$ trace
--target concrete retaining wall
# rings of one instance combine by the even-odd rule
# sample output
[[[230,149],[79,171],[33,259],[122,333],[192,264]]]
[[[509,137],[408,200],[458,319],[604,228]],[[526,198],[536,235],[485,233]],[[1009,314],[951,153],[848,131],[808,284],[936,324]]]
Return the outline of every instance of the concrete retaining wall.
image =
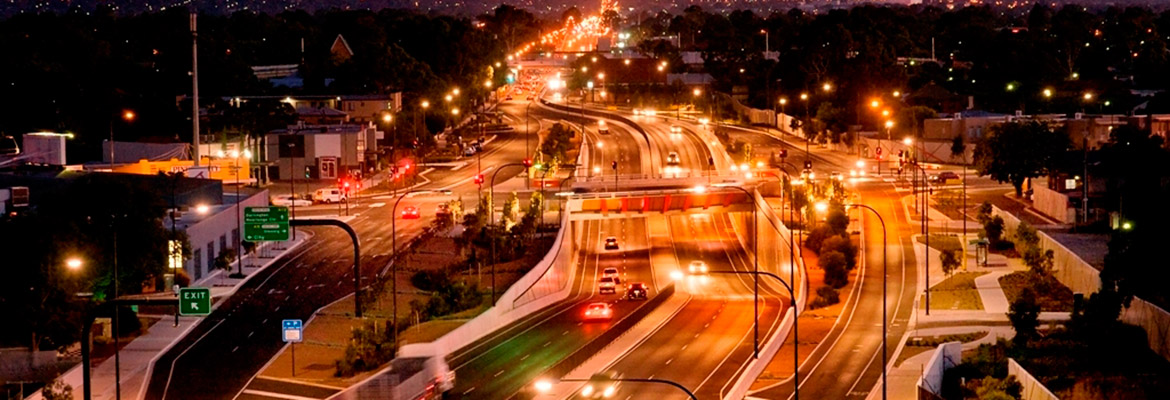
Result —
[[[567,298],[572,288],[566,281],[573,276],[576,263],[576,240],[580,224],[568,221],[569,214],[564,214],[561,223],[561,228],[550,252],[531,270],[501,295],[494,306],[478,316],[436,340],[428,343],[417,343],[405,345],[399,350],[397,357],[445,357],[452,352],[468,345],[494,331],[508,325],[529,314]]]
[[[1097,292],[1101,288],[1100,272],[1073,252],[1044,232],[1039,231],[1041,249],[1054,251],[1054,277],[1075,293],[1083,293],[1087,295]],[[1146,331],[1148,345],[1151,350],[1165,359],[1170,360],[1170,313],[1159,307],[1135,296],[1129,306],[1122,310],[1120,320],[1124,323],[1141,327]],[[993,206],[992,214],[1002,217],[1005,222],[1005,236],[1015,232],[1019,224],[1019,220],[1011,214]]]
[[[962,343],[957,341],[940,344],[929,361],[923,367],[923,371],[917,383],[919,398],[941,398],[943,379],[944,374],[946,370],[961,363],[961,357]]]
[[[1069,209],[1069,203],[1068,196],[1059,192],[1050,189],[1043,185],[1037,185],[1033,187],[1034,192],[1032,198],[1034,207],[1041,213],[1066,224],[1074,223],[1076,214],[1074,209]]]
[[[1037,380],[1013,359],[1008,357],[1008,375],[1013,376],[1019,381],[1022,387],[1021,394],[1021,400],[1058,400],[1058,398],[1041,383]]]

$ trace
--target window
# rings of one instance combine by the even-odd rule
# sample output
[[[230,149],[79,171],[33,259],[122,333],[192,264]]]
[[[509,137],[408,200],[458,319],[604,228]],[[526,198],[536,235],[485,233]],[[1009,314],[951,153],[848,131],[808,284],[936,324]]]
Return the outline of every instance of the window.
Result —
[[[195,249],[193,256],[194,278],[192,283],[202,278],[203,272],[201,264],[202,262],[202,249]]]
[[[220,247],[220,251],[221,253],[227,249],[228,249],[227,244],[227,239],[226,234],[220,236],[219,241]]]
[[[207,250],[206,271],[211,272],[214,267],[214,260],[215,251],[214,242],[208,242],[206,246]]]

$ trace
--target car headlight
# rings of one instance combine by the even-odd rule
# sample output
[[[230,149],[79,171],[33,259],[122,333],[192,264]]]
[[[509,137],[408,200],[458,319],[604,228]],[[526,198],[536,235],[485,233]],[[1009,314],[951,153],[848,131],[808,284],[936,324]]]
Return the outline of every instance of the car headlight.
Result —
[[[610,397],[614,395],[616,391],[616,387],[612,385],[610,385],[604,390],[603,395],[605,397]]]
[[[582,396],[589,396],[593,393],[594,389],[592,385],[586,385],[582,390],[581,392]]]

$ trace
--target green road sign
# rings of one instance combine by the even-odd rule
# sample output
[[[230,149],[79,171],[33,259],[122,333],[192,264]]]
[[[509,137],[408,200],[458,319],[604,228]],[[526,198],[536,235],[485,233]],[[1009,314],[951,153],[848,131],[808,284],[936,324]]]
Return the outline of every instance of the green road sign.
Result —
[[[246,207],[244,215],[244,239],[250,241],[288,241],[290,236],[289,223],[289,213],[287,207],[277,207]]]
[[[211,311],[211,296],[209,288],[181,288],[179,293],[180,311],[180,315],[208,315]]]

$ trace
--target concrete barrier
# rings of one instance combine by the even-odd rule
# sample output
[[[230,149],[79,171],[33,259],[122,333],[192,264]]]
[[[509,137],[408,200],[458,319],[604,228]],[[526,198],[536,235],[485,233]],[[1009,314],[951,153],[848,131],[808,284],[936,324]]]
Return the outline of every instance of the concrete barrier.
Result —
[[[920,376],[916,385],[919,399],[942,399],[942,391],[943,377],[946,370],[961,363],[961,357],[962,343],[958,341],[954,341],[939,345],[929,361],[924,365],[922,375]]]
[[[1022,387],[1020,400],[1060,400],[1055,395],[1029,373],[1012,358],[1008,358],[1008,375],[1015,377]]]
[[[408,344],[401,347],[396,357],[445,357],[452,352],[472,343],[490,333],[520,319],[529,314],[567,298],[572,288],[567,282],[574,274],[576,263],[576,233],[580,228],[578,224],[569,220],[569,213],[562,216],[561,227],[551,250],[539,263],[501,295],[493,307],[452,331],[432,342]]]

